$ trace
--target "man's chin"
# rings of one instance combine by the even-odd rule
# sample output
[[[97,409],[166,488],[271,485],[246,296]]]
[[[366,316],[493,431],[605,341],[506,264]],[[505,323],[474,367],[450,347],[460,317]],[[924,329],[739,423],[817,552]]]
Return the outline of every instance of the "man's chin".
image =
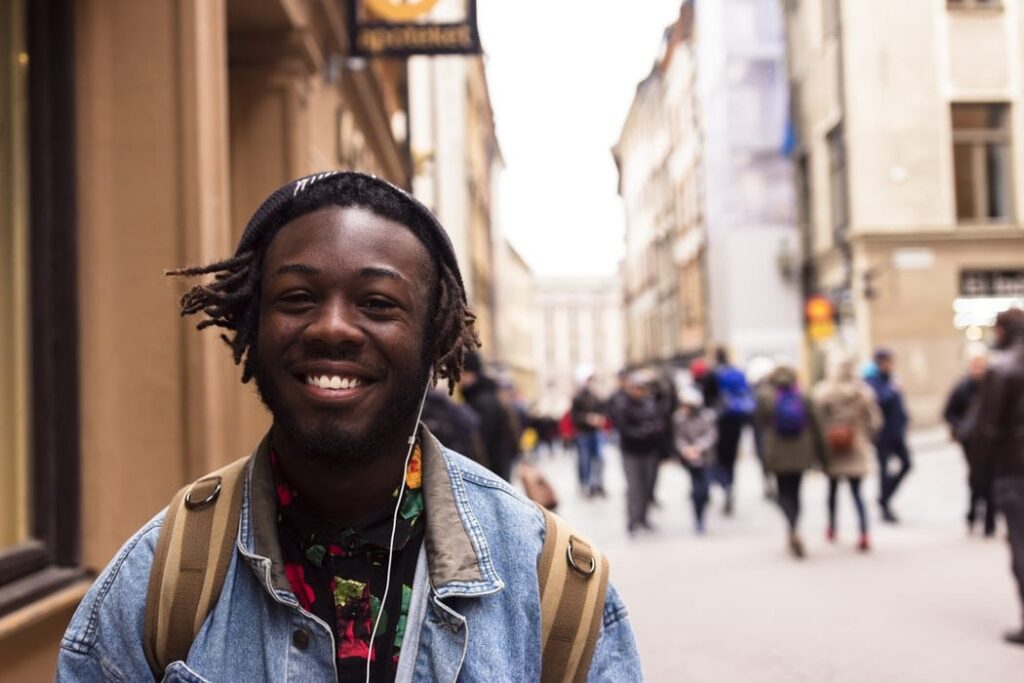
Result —
[[[356,432],[335,427],[313,427],[294,425],[277,419],[275,424],[283,430],[293,445],[310,459],[333,466],[349,468],[357,468],[368,465],[378,458],[383,451],[385,435],[378,433]]]

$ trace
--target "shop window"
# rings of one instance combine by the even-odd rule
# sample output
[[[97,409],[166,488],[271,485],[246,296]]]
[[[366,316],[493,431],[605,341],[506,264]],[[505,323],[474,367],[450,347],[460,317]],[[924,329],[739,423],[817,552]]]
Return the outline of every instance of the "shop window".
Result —
[[[77,332],[74,184],[72,7],[70,0],[16,0],[0,5],[0,203],[0,617],[82,577],[79,567]]]
[[[1000,103],[952,104],[951,112],[953,135],[954,184],[957,217],[960,222],[1005,222],[1011,220],[1011,170],[1009,112],[1008,105]]]

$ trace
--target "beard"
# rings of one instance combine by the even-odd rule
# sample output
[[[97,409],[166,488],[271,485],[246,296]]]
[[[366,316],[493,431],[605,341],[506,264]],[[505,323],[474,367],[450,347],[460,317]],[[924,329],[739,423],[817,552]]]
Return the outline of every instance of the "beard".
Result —
[[[334,467],[351,469],[365,467],[377,460],[398,439],[405,440],[404,430],[415,420],[430,371],[429,364],[424,362],[414,382],[398,382],[384,399],[384,408],[368,426],[360,430],[343,426],[330,409],[319,410],[311,420],[298,415],[288,406],[271,374],[257,361],[254,366],[253,376],[260,399],[272,414],[275,426],[283,430],[289,440],[309,458]]]

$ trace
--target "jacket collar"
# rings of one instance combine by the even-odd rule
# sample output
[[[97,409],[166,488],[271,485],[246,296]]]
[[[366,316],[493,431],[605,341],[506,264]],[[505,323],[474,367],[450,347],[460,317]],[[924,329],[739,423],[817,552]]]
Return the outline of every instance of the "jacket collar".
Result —
[[[456,458],[422,425],[423,489],[426,527],[424,543],[431,586],[439,599],[454,596],[480,596],[498,592],[504,588],[504,583],[495,570],[483,529],[471,507]],[[284,564],[276,527],[277,506],[269,455],[269,433],[252,455],[244,492],[238,538],[239,547],[252,563],[263,564],[269,560],[271,589],[290,593],[290,587],[284,572]]]

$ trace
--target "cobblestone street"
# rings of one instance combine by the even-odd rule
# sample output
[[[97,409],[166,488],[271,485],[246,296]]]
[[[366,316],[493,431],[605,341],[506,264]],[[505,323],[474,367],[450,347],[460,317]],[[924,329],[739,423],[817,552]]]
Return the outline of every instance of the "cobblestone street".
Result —
[[[560,492],[561,512],[609,553],[613,580],[626,600],[636,630],[647,681],[1024,681],[1024,648],[1014,648],[1001,642],[1001,631],[1018,625],[1016,600],[1002,528],[995,541],[965,534],[965,470],[960,453],[936,430],[916,434],[912,444],[916,464],[894,502],[903,523],[886,527],[877,522],[874,477],[866,483],[866,501],[871,501],[873,551],[864,556],[856,551],[855,513],[847,489],[840,489],[839,543],[832,545],[824,540],[826,480],[817,472],[804,481],[802,527],[808,558],[797,563],[785,552],[783,516],[761,496],[761,475],[748,447],[738,469],[738,494],[735,516],[723,518],[719,491],[713,499],[706,538],[694,536],[688,502],[689,481],[681,467],[663,465],[656,491],[660,506],[651,516],[657,531],[630,540],[624,530],[624,485],[618,453],[613,446],[606,446],[607,499],[585,500],[578,495],[570,456],[543,457],[540,464]]]

